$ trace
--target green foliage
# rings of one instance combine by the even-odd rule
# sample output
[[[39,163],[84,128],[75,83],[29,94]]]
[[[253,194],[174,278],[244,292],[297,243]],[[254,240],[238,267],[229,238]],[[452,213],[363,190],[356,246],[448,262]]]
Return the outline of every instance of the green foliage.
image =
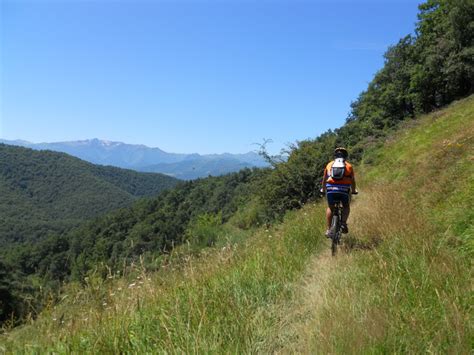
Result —
[[[414,79],[411,84],[411,89],[415,97],[414,102],[418,111],[429,112],[435,107],[440,107],[450,102],[473,92],[474,71],[474,3],[469,0],[430,0],[420,6],[419,22],[417,28],[418,39],[416,46],[418,56],[417,65],[413,73]]]
[[[0,227],[0,239],[1,243],[36,242],[52,232],[60,233],[88,219],[112,210],[130,205],[139,197],[156,195],[163,190],[176,184],[178,180],[159,174],[148,174],[110,167],[96,166],[65,154],[48,151],[36,151],[29,149],[0,144],[0,151],[0,213],[2,220]]]
[[[383,141],[386,136],[398,128],[401,122],[413,118],[418,114],[431,111],[474,92],[474,3],[470,0],[430,0],[420,6],[419,18],[415,36],[409,35],[403,38],[395,45],[390,47],[385,54],[385,62],[383,68],[379,70],[364,92],[351,105],[351,112],[345,124],[333,132],[329,131],[312,140],[300,142],[290,148],[288,162],[274,164],[274,169],[259,191],[269,219],[281,217],[287,209],[299,208],[308,201],[315,199],[325,164],[332,158],[332,150],[338,146],[345,146],[349,149],[351,161],[359,162],[367,148]]]
[[[47,151],[39,151],[0,144],[0,245],[0,266],[16,271],[8,277],[2,276],[2,303],[0,307],[0,321],[6,319],[12,314],[16,317],[24,316],[28,311],[27,302],[36,307],[40,302],[30,301],[26,302],[26,298],[38,293],[24,275],[42,275],[42,289],[57,290],[70,271],[69,247],[70,239],[64,236],[72,228],[89,219],[117,208],[129,206],[140,197],[156,195],[162,191],[175,185],[179,180],[159,174],[139,173],[133,171],[90,164],[62,153]]]
[[[334,143],[336,138],[334,133],[328,132],[314,141],[305,141],[299,142],[290,148],[288,161],[276,165],[267,178],[261,181],[258,191],[261,199],[265,207],[266,219],[269,221],[279,218],[289,209],[301,208],[307,202],[313,200],[317,197],[325,165],[327,164],[332,155]]]
[[[220,177],[213,177],[182,183],[174,189],[163,192],[158,198],[139,201],[132,208],[119,210],[80,227],[70,233],[65,238],[70,241],[69,258],[71,265],[65,272],[72,272],[73,279],[82,280],[89,270],[94,268],[101,263],[114,270],[120,270],[124,264],[129,265],[143,255],[148,261],[172,250],[175,245],[179,245],[187,240],[186,230],[200,233],[197,239],[204,238],[203,234],[206,228],[210,230],[227,221],[252,192],[252,183],[261,174],[256,170],[248,169]],[[216,234],[207,241],[212,244],[215,240]]]
[[[9,327],[16,325],[18,320],[27,315],[30,310],[29,306],[37,303],[31,300],[26,296],[34,290],[30,282],[19,272],[12,267],[0,261],[0,323],[6,323]]]
[[[189,237],[194,248],[210,246],[217,242],[222,223],[227,221],[239,207],[243,206],[253,192],[254,181],[262,176],[262,171],[246,169],[229,175],[180,183],[176,188],[162,192],[158,198],[138,200],[131,208],[123,208],[102,216],[69,230],[65,228],[56,232],[46,223],[45,229],[48,233],[35,241],[11,244],[10,248],[3,250],[4,258],[11,267],[27,275],[41,278],[42,289],[54,297],[65,281],[76,280],[83,282],[92,273],[105,277],[113,273],[122,272],[133,264],[143,261],[148,267],[155,267],[159,262],[161,255],[168,253],[177,245],[182,244]],[[2,305],[4,315],[14,313],[15,317],[24,316],[28,311],[24,298],[38,294],[38,290],[28,288],[20,292],[5,294],[5,299],[12,300]],[[8,279],[4,282],[8,285],[23,278],[15,274],[12,280]],[[38,298],[34,306],[40,310],[42,299]],[[29,161],[27,156],[23,161]]]
[[[229,220],[230,224],[240,229],[244,230],[248,230],[254,227],[261,226],[264,222],[265,217],[264,214],[264,209],[259,199],[253,196],[251,200],[246,203],[238,208],[238,209]]]
[[[0,237],[6,248],[0,251],[0,257],[13,268],[25,274],[41,278],[43,289],[57,292],[64,281],[73,280],[83,281],[93,270],[104,277],[113,272],[122,271],[142,258],[150,267],[164,253],[168,253],[176,246],[187,240],[186,231],[190,223],[194,223],[190,229],[198,232],[197,245],[210,245],[216,241],[217,235],[205,236],[212,228],[204,223],[221,224],[229,219],[239,207],[245,203],[253,192],[253,181],[262,176],[262,172],[248,169],[229,175],[179,183],[174,189],[162,192],[157,198],[136,200],[144,194],[154,194],[177,181],[158,174],[142,174],[115,168],[95,166],[60,153],[34,151],[27,149],[2,145],[0,187],[4,186],[5,198],[0,205],[4,212],[5,223],[0,226]],[[116,211],[90,219],[111,209]],[[220,220],[207,218],[218,215]],[[132,207],[117,209],[134,203]],[[16,208],[8,208],[11,204]]]
[[[188,240],[193,247],[199,249],[206,247],[210,247],[214,245],[218,239],[221,231],[222,219],[222,213],[220,212],[216,214],[210,214],[208,213],[197,216],[197,218],[190,223],[186,232]]]
[[[377,132],[395,126],[397,122],[418,113],[426,113],[443,106],[457,99],[473,93],[474,89],[474,3],[469,0],[430,0],[419,6],[420,11],[415,37],[409,35],[402,39],[385,53],[385,65],[375,76],[367,88],[352,105],[352,110],[347,122],[362,121],[367,123],[371,134],[377,135]]]

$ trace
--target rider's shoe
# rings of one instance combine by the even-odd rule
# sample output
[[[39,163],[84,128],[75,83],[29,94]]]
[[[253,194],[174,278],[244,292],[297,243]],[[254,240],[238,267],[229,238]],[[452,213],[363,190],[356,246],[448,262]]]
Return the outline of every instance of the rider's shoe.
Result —
[[[325,235],[327,238],[331,238],[332,234],[331,229],[327,229],[325,233]]]
[[[348,227],[346,223],[342,223],[341,226],[341,232],[345,234],[347,234],[349,232]]]

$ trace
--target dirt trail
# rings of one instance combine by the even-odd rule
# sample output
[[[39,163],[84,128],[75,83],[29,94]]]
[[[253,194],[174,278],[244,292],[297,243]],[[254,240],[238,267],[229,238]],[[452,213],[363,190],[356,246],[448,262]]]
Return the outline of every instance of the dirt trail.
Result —
[[[290,353],[310,353],[312,348],[311,344],[311,340],[318,331],[319,322],[318,315],[327,302],[327,296],[326,289],[339,264],[347,265],[351,258],[351,254],[338,249],[338,254],[334,257],[331,256],[329,240],[324,251],[314,256],[308,264],[307,268],[303,276],[294,286],[294,297],[291,303],[287,306],[280,309],[281,315],[281,321],[279,325],[279,331],[274,340],[274,352],[283,354]]]
[[[291,302],[281,305],[276,311],[279,321],[277,333],[272,338],[271,352],[286,354],[301,353],[305,354],[312,353],[319,346],[314,342],[317,335],[324,335],[318,330],[322,327],[320,317],[329,301],[328,297],[335,297],[330,294],[330,283],[335,281],[336,275],[350,271],[353,259],[356,255],[354,249],[348,251],[347,246],[344,245],[344,241],[348,242],[348,235],[358,235],[359,223],[351,224],[352,233],[343,237],[343,244],[338,249],[336,256],[331,255],[330,239],[325,241],[322,251],[311,258],[301,278],[292,285],[292,298]],[[357,221],[361,218],[361,207],[369,205],[363,202],[366,196],[361,196],[353,204],[357,206],[349,221]]]

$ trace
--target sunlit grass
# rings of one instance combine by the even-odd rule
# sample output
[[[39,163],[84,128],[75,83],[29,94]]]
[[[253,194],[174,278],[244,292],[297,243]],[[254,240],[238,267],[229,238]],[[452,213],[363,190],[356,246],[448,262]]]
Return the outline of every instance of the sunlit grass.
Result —
[[[295,302],[289,311],[295,314],[308,314],[304,323],[294,318],[281,318],[296,335],[293,342],[285,342],[282,347],[288,352],[323,353],[471,353],[474,339],[473,305],[472,233],[473,189],[473,172],[474,100],[470,98],[421,121],[416,128],[398,133],[398,140],[393,141],[377,152],[377,159],[360,171],[362,194],[354,205],[351,220],[350,248],[347,254],[339,258],[325,260],[330,264],[325,268],[329,274],[324,279],[307,276],[318,271],[310,269],[298,291],[300,300],[316,298],[324,300],[318,303],[303,301]]]

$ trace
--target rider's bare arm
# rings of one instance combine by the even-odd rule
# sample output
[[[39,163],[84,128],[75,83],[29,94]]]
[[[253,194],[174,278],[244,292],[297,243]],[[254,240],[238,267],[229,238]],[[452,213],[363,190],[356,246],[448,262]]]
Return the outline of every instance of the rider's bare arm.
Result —
[[[326,192],[326,185],[327,175],[327,171],[325,168],[322,181],[321,185],[322,183],[322,190],[325,194]]]
[[[358,192],[357,191],[356,186],[356,182],[354,173],[352,171],[352,177],[351,181],[352,181],[351,185],[351,189],[352,193]]]

